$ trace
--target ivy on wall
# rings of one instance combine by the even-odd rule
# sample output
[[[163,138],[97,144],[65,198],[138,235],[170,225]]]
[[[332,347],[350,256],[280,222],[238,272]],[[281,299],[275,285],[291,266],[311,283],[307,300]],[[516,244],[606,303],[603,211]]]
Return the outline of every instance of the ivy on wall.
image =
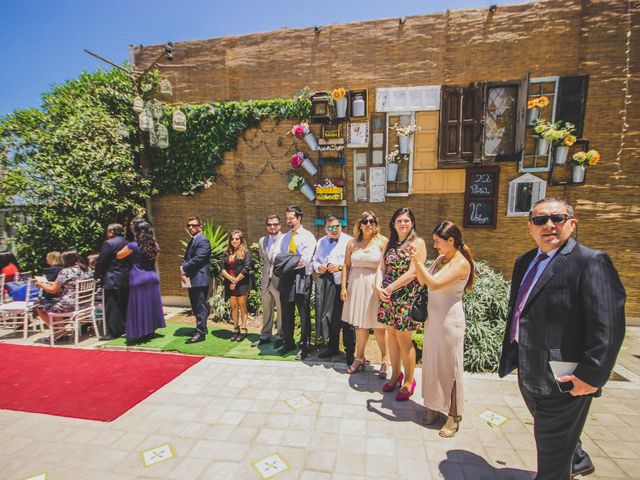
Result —
[[[307,96],[301,94],[292,99],[218,102],[196,105],[167,106],[162,121],[170,130],[170,139],[169,148],[163,150],[153,149],[153,159],[151,173],[152,183],[160,194],[192,194],[200,190],[215,178],[215,170],[223,162],[223,153],[236,150],[238,137],[248,129],[258,127],[261,121],[268,119],[279,121],[284,120],[296,120],[308,118],[311,104]],[[177,132],[170,129],[171,114],[178,108],[187,115],[187,131]]]

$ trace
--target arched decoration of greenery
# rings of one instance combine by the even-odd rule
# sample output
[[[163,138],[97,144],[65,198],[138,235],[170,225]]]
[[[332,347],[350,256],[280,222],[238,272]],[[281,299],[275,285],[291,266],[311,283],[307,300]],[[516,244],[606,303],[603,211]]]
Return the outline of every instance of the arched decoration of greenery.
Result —
[[[216,102],[198,105],[165,106],[165,114],[161,120],[170,131],[169,149],[153,149],[153,158],[151,174],[152,182],[161,194],[192,194],[202,189],[207,182],[214,178],[216,169],[223,161],[223,153],[236,150],[238,137],[250,128],[258,127],[261,121],[268,119],[277,120],[296,120],[308,118],[311,104],[307,96],[299,95],[292,99]],[[182,133],[171,130],[171,116],[177,107],[187,115],[187,130]]]

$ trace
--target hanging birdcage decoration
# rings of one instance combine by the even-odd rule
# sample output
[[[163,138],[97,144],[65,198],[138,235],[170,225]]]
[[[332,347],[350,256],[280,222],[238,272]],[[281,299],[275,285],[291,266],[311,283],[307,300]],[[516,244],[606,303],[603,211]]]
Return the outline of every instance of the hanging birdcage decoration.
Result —
[[[123,123],[118,123],[116,126],[116,131],[117,135],[124,139],[124,138],[128,138],[130,134],[129,130],[126,125],[122,124]]]
[[[147,109],[145,109],[140,113],[139,118],[139,128],[143,131],[149,132],[153,130],[154,123],[151,115]]]
[[[133,101],[133,108],[134,112],[139,113],[141,113],[144,109],[144,101],[141,97],[137,96],[136,96]]]
[[[157,123],[157,148],[164,149],[169,147],[169,137],[168,130],[163,124]]]
[[[157,120],[161,118],[163,114],[163,107],[162,103],[158,100],[156,99],[152,99],[148,104],[148,108],[152,116],[155,120]]]
[[[172,118],[172,127],[175,131],[182,132],[186,130],[187,124],[186,115],[178,109],[173,112]]]
[[[166,79],[164,79],[160,82],[159,87],[159,89],[160,95],[164,97],[168,97],[172,96],[172,85],[170,81]]]

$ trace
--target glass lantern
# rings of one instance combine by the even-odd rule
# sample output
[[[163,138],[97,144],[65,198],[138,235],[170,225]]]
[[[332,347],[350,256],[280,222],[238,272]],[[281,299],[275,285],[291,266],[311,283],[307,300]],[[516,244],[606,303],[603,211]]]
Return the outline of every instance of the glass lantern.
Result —
[[[163,107],[162,103],[158,100],[157,99],[153,99],[148,103],[148,107],[151,114],[154,119],[157,120],[161,118],[163,114]]]
[[[161,124],[157,124],[157,147],[161,149],[168,148],[169,144],[169,137],[168,130],[165,126]]]
[[[160,82],[159,87],[160,94],[164,97],[168,97],[172,96],[172,85],[169,80],[165,79],[164,79]]]
[[[139,127],[142,131],[146,131],[148,132],[153,130],[153,126],[154,124],[153,119],[149,111],[145,109],[140,113],[139,118]]]
[[[183,112],[178,109],[174,111],[172,118],[172,128],[176,131],[182,132],[186,130],[186,116]]]
[[[134,112],[139,113],[141,113],[144,109],[144,101],[141,97],[137,96],[136,96],[133,101],[133,108]]]
[[[130,133],[129,130],[126,125],[122,124],[123,123],[118,123],[116,127],[116,131],[117,135],[124,139],[129,137]]]

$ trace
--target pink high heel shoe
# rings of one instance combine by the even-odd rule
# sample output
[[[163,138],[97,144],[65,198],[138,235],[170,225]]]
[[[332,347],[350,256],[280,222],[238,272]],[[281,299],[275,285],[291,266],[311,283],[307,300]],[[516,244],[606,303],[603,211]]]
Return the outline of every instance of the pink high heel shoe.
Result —
[[[401,385],[404,379],[404,377],[402,373],[401,373],[395,383],[391,384],[388,382],[383,385],[382,390],[382,391],[386,393],[390,392],[394,390],[396,386]]]
[[[414,378],[410,389],[406,390],[401,389],[396,395],[396,397],[395,397],[397,401],[407,401],[413,394],[416,386],[416,382]]]

